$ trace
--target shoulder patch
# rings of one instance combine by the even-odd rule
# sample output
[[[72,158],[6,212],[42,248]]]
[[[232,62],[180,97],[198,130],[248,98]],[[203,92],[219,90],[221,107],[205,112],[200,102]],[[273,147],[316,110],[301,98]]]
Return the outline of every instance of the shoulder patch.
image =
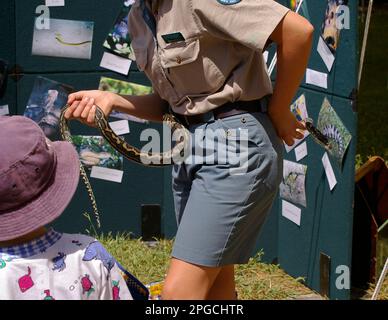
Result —
[[[216,0],[220,3],[224,5],[231,5],[239,3],[242,0]]]

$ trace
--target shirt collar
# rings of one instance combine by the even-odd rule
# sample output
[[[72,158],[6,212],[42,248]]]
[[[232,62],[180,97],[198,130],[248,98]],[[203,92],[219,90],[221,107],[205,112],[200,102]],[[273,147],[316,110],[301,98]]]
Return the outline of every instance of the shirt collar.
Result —
[[[33,240],[29,242],[23,244],[7,247],[0,247],[0,260],[4,256],[14,259],[21,258],[27,258],[44,252],[58,241],[62,237],[62,233],[57,232],[51,228],[43,235],[39,238]]]

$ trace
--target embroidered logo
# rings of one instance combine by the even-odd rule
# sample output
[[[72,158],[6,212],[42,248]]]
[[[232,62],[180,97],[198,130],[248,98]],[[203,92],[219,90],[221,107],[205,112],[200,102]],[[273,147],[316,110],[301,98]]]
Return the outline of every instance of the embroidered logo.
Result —
[[[242,0],[216,0],[220,3],[224,5],[231,5],[239,3]]]

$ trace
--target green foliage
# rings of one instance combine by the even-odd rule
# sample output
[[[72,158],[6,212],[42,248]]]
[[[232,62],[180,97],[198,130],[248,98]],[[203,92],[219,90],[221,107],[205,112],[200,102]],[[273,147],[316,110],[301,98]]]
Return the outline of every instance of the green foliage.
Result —
[[[376,6],[372,15],[362,79],[359,93],[358,106],[358,137],[356,167],[366,162],[370,156],[378,155],[382,157],[388,162],[388,125],[388,114],[387,110],[388,104],[388,66],[387,62],[388,50],[388,43],[383,35],[385,34],[388,27],[388,9]],[[360,23],[360,42],[361,44],[363,34],[364,26]]]
[[[118,80],[104,77],[101,79],[100,86],[100,90],[113,92],[116,93],[123,95],[143,95],[150,94],[152,91],[152,87],[150,87],[133,83]]]
[[[113,169],[122,170],[123,162],[123,158],[118,151],[113,148],[104,138],[97,136],[81,136],[74,135],[72,138],[73,143],[77,151],[80,155],[81,151],[87,150],[96,153],[94,154],[108,153],[110,157],[101,157],[100,161],[98,165],[102,167]],[[80,161],[83,161],[82,157]],[[89,165],[84,165],[87,167]]]

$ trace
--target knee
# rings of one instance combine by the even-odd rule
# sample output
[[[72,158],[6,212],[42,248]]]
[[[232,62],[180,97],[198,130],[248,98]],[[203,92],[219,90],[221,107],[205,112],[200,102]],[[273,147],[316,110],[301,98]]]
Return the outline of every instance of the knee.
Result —
[[[162,293],[162,300],[177,300],[182,298],[179,295],[179,287],[176,281],[166,281],[163,286]]]
[[[178,280],[180,279],[174,279],[174,280],[166,282],[163,287],[162,292],[162,300],[202,300],[206,299],[209,289],[205,285],[199,284],[192,285]]]

